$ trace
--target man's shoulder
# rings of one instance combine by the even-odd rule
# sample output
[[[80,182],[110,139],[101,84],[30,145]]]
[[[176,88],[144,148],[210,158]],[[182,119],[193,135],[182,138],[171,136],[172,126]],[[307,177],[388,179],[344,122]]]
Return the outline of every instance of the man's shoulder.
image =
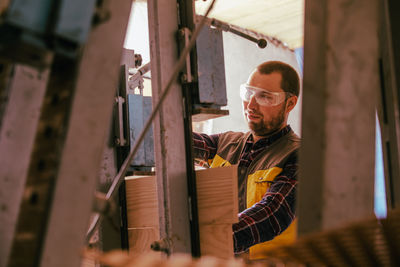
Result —
[[[292,154],[297,154],[300,147],[301,141],[301,140],[297,134],[292,131],[290,131],[290,132],[283,136],[278,140],[270,147],[266,151],[270,153],[279,159],[279,154],[282,158],[286,158]]]
[[[233,141],[244,139],[248,139],[247,138],[250,134],[250,132],[245,132],[247,133],[241,132],[228,131],[219,134],[220,140],[223,139],[225,139]]]
[[[291,131],[290,133],[289,131],[288,138],[289,140],[293,142],[299,143],[301,142],[301,138],[293,131]]]

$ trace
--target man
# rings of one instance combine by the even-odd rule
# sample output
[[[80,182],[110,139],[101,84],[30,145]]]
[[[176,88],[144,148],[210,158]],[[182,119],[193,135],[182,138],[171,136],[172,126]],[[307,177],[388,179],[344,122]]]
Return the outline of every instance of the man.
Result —
[[[277,61],[270,61],[259,65],[251,74],[247,83],[240,86],[240,93],[243,103],[243,111],[250,130],[248,133],[228,132],[212,135],[194,133],[195,158],[210,162],[210,167],[220,167],[238,164],[239,208],[239,222],[233,225],[234,241],[234,251],[238,254],[250,250],[250,259],[262,258],[265,250],[277,245],[293,242],[296,234],[295,211],[295,193],[297,182],[297,151],[300,144],[300,140],[287,123],[288,114],[296,105],[300,88],[299,78],[296,71],[290,65]]]

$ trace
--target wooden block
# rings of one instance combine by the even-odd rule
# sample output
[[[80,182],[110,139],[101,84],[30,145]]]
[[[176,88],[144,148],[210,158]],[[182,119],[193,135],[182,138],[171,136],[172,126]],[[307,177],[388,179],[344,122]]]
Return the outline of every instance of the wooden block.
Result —
[[[128,228],[149,227],[154,227],[158,229],[159,224],[158,207],[156,184],[156,176],[133,176],[125,178],[126,184],[126,198],[127,206]]]
[[[139,253],[148,252],[152,251],[150,247],[153,242],[158,240],[160,239],[159,234],[159,229],[154,227],[146,227],[142,228],[134,228],[128,229],[129,247],[129,252],[132,253]]]
[[[200,240],[201,254],[206,255],[215,256],[221,258],[229,258],[233,257],[233,248],[232,223],[237,222],[238,204],[237,181],[237,166],[226,167],[200,170],[196,171],[198,205],[200,232]],[[138,177],[126,177],[126,193],[128,217],[128,229],[130,252],[142,252],[150,250],[151,243],[159,239],[159,225],[158,206],[156,187],[156,176],[142,176]]]
[[[200,224],[216,224],[233,223],[238,221],[238,197],[237,166],[228,166],[230,167],[213,168],[196,171],[197,197],[198,201],[199,221]]]
[[[233,248],[232,223],[227,224],[207,225],[200,225],[200,240],[201,256],[213,256],[221,258],[230,258],[234,257]]]

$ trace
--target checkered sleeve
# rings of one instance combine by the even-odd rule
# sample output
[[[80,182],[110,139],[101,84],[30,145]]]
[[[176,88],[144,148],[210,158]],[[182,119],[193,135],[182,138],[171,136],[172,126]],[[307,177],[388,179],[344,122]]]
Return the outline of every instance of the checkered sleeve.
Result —
[[[193,138],[194,156],[195,160],[198,165],[207,165],[208,160],[214,158],[215,155],[217,150],[219,137],[219,134],[209,135],[201,133],[197,133],[193,132]]]
[[[242,253],[252,246],[259,243],[271,240],[276,236],[283,232],[291,223],[295,217],[295,198],[297,183],[298,164],[297,157],[297,152],[294,152],[288,159],[282,171],[274,180],[271,186],[265,194],[260,202],[256,203],[251,207],[238,214],[240,222],[233,224],[234,249],[236,253]]]

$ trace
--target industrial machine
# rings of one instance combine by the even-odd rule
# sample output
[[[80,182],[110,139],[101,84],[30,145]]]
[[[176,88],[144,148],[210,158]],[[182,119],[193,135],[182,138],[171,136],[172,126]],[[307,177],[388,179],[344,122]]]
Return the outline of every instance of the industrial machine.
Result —
[[[194,14],[194,1],[176,0],[148,0],[151,62],[143,65],[139,54],[122,48],[132,0],[108,1],[47,0],[33,1],[12,0],[0,2],[0,185],[0,266],[81,266],[81,247],[94,246],[106,251],[116,248],[127,248],[127,241],[123,179],[128,174],[156,172],[161,242],[157,248],[169,255],[180,252],[200,257],[196,188],[192,148],[192,122],[227,115],[228,111],[222,108],[227,102],[222,36],[222,31],[229,31],[257,44],[261,49],[267,45],[266,40],[249,34],[219,20]],[[299,193],[299,233],[304,234],[329,228],[372,212],[374,138],[376,109],[381,122],[388,208],[398,208],[400,196],[400,174],[399,78],[398,25],[395,16],[400,7],[392,1],[357,0],[358,5],[338,5],[334,0],[306,1],[304,91],[301,167],[302,186]],[[143,82],[151,76],[152,98],[143,94]],[[368,21],[368,27],[362,26],[358,21]],[[356,114],[362,117],[364,123],[359,123]],[[325,16],[331,12],[340,16]],[[356,15],[350,16],[346,8]]]
[[[2,238],[1,265],[16,266],[45,266],[78,265],[81,257],[77,249],[83,245],[82,241],[91,242],[92,235],[96,233],[104,243],[102,249],[123,247],[124,240],[115,243],[116,237],[107,237],[107,221],[115,225],[115,219],[105,220],[100,231],[101,218],[119,217],[120,213],[110,214],[125,173],[139,171],[151,171],[154,165],[153,140],[151,130],[146,136],[145,115],[150,113],[151,99],[142,95],[143,75],[149,71],[150,65],[141,66],[140,58],[131,51],[122,51],[122,42],[125,31],[114,31],[113,28],[125,29],[128,20],[130,0],[123,3],[89,1],[82,5],[77,1],[41,2],[26,5],[23,1],[12,1],[1,6],[4,16],[1,26],[2,92],[1,114],[2,120],[2,154],[11,153],[9,159],[20,159],[21,164],[11,166],[8,160],[2,156]],[[178,181],[180,187],[188,183],[180,198],[191,198],[192,212],[190,223],[186,207],[174,206],[170,213],[178,212],[185,215],[184,227],[168,222],[163,222],[174,229],[166,229],[168,236],[182,228],[182,244],[177,244],[175,249],[199,255],[196,225],[196,200],[193,182],[193,169],[190,140],[192,113],[217,115],[228,113],[219,109],[226,103],[221,38],[216,31],[203,32],[197,43],[197,47],[212,54],[199,63],[203,75],[197,76],[196,51],[189,49],[195,45],[196,38],[189,38],[196,34],[192,3],[181,1],[180,6],[180,25],[176,25],[180,49],[185,55],[170,81],[174,87],[178,86],[176,79],[179,73],[183,84],[183,94],[185,114],[177,116],[186,120],[181,125],[186,142],[186,152],[180,153],[186,163],[181,171],[184,178]],[[219,39],[220,45],[205,47]],[[92,205],[98,213],[92,216]],[[110,115],[114,105],[114,120]],[[97,186],[100,194],[93,194]],[[192,224],[191,234],[186,232]],[[15,134],[24,128],[22,135]],[[98,164],[103,164],[99,174]],[[62,239],[62,249],[57,245]],[[147,123],[148,129],[154,116]],[[96,186],[100,174],[100,185]],[[153,70],[152,75],[157,75],[157,71]],[[222,63],[218,68],[212,66]],[[169,248],[171,254],[175,248]],[[217,75],[210,80],[210,75]]]

